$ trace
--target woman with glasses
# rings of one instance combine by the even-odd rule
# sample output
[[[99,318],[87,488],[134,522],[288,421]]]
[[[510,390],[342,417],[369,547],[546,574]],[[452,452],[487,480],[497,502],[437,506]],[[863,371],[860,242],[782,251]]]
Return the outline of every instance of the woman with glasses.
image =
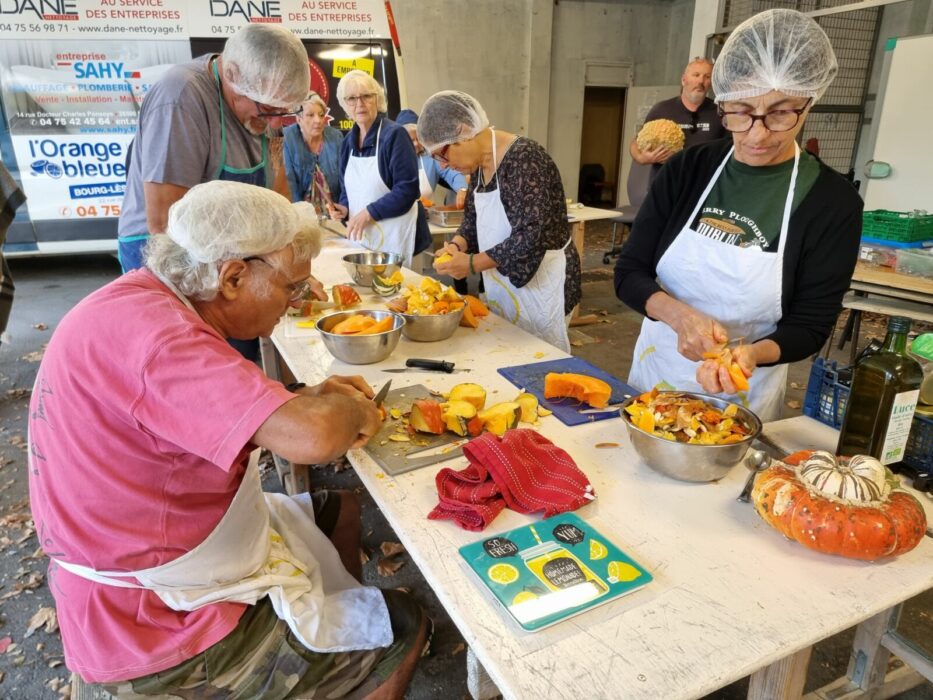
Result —
[[[333,220],[346,220],[348,238],[360,241],[367,249],[399,254],[405,267],[411,267],[412,257],[431,246],[431,236],[423,208],[419,204],[419,181],[417,159],[413,145],[405,129],[386,117],[387,104],[384,89],[368,73],[354,69],[343,76],[337,85],[337,100],[348,116],[354,121],[354,125],[343,141],[340,157],[341,196],[327,210]]]
[[[571,243],[563,186],[557,166],[544,149],[534,141],[492,127],[480,102],[464,92],[444,91],[431,96],[423,107],[416,131],[421,144],[441,165],[471,175],[462,224],[443,250],[453,257],[435,266],[438,272],[460,279],[481,271],[487,302],[495,312],[529,332],[568,352],[570,348],[567,330],[570,314],[581,296],[581,265],[576,249]]]
[[[344,138],[340,131],[330,125],[329,108],[319,95],[312,91],[303,103],[296,123],[284,128],[284,165],[292,202],[307,201],[313,203],[320,216],[326,214],[327,201],[340,200],[340,149]]]
[[[788,365],[819,350],[832,329],[856,262],[861,230],[862,201],[846,179],[797,146],[808,113],[838,72],[836,58],[825,32],[810,18],[791,10],[768,10],[747,20],[730,35],[714,67],[713,82],[722,121],[731,138],[688,149],[674,156],[660,172],[640,210],[614,271],[617,297],[646,316],[634,352],[629,382],[640,390],[655,387],[736,395],[764,420],[780,419]],[[750,387],[740,392],[743,378],[730,375],[728,358],[737,362]],[[722,359],[707,359],[707,353],[730,352]]]

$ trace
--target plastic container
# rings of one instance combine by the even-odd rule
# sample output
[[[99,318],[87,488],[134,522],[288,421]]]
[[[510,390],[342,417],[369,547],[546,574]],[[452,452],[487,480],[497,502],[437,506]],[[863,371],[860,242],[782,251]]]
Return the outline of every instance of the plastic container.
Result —
[[[896,272],[907,275],[933,279],[933,251],[925,249],[914,249],[906,248],[896,250]]]
[[[863,212],[863,229],[862,233],[864,237],[905,242],[913,242],[933,239],[933,215],[929,215],[925,211],[903,212],[895,212],[884,210],[874,210]]]
[[[896,266],[896,258],[897,249],[892,247],[879,245],[872,243],[868,243],[863,240],[860,247],[859,256],[859,262],[874,266],[893,268]]]
[[[822,357],[817,357],[812,366],[802,413],[836,429],[841,427],[850,390],[851,370],[848,366],[838,367],[835,361],[826,362]],[[921,471],[933,470],[933,417],[915,414],[905,453],[904,463]]]

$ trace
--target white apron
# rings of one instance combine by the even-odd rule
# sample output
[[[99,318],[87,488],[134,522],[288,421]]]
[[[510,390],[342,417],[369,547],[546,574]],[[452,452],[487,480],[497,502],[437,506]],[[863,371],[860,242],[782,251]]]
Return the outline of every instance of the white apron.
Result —
[[[383,596],[378,589],[361,585],[346,571],[333,544],[315,525],[310,495],[294,497],[262,492],[256,449],[235,496],[224,516],[207,538],[194,549],[168,563],[138,571],[100,571],[53,558],[58,566],[86,579],[111,586],[151,590],[172,610],[189,611],[214,603],[235,602],[251,605],[267,595],[277,615],[306,647],[317,652],[335,652],[386,647],[392,643],[393,635]],[[190,303],[169,283],[169,287],[190,307]]]
[[[378,170],[379,144],[382,124],[381,120],[377,131],[375,155],[371,157],[355,156],[351,152],[344,176],[344,182],[347,194],[349,214],[351,217],[390,192]],[[403,266],[410,268],[415,242],[418,209],[416,200],[406,214],[373,222],[366,227],[362,240],[363,245],[370,250],[395,253],[401,256]]]
[[[571,242],[569,237],[563,248],[555,250],[547,250],[533,278],[522,288],[516,287],[495,269],[482,271],[487,303],[494,312],[525,330],[570,354],[570,347],[564,308],[564,291],[566,279],[566,259],[564,249]],[[499,182],[496,173],[496,190],[489,192],[474,191],[478,247],[480,251],[485,251],[501,243],[510,236],[512,229],[501,200]],[[493,163],[496,161],[496,132],[492,129]]]
[[[428,199],[433,195],[434,189],[431,185],[425,169],[423,157],[419,156],[418,159],[419,185],[419,192],[421,197]]]
[[[773,332],[781,316],[783,260],[798,170],[800,150],[795,143],[795,159],[784,208],[777,252],[769,254],[758,247],[744,248],[725,244],[703,236],[690,227],[732,154],[731,148],[708,184],[686,224],[659,261],[657,271],[658,283],[673,297],[718,321],[726,328],[729,338],[743,337],[750,343]],[[667,324],[645,318],[635,347],[629,384],[646,391],[657,385],[687,391],[702,391],[695,374],[699,363],[687,359],[677,351],[677,335]],[[756,368],[751,378],[749,391],[738,395],[741,402],[757,414],[763,422],[780,419],[788,368],[785,364]]]

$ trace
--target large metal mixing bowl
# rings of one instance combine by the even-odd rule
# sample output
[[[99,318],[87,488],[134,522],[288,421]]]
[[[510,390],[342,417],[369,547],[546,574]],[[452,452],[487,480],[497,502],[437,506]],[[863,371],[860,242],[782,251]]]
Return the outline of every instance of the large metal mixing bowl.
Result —
[[[721,445],[702,445],[677,442],[650,434],[634,426],[625,408],[638,399],[637,395],[625,401],[621,409],[621,414],[636,452],[649,467],[665,475],[680,480],[694,482],[707,482],[722,478],[735,466],[742,462],[752,442],[761,431],[761,421],[754,413],[740,405],[734,418],[744,423],[749,430],[749,436],[738,442]],[[732,403],[719,397],[697,393],[679,392],[660,392],[659,396],[673,394],[700,399],[722,411]]]
[[[376,275],[386,279],[401,268],[401,256],[397,254],[373,251],[348,254],[341,258],[351,278],[355,284],[364,287],[370,288]]]
[[[397,345],[406,320],[401,315],[390,311],[372,310],[334,312],[319,319],[314,325],[320,333],[326,347],[336,358],[349,364],[369,364],[378,362],[389,356]],[[373,317],[377,322],[387,317],[394,317],[394,324],[391,330],[369,335],[342,335],[329,332],[340,322],[355,315],[363,315]]]
[[[413,341],[428,342],[440,341],[448,338],[455,332],[461,321],[465,307],[445,314],[418,315],[401,313],[406,322],[402,330],[403,335]]]

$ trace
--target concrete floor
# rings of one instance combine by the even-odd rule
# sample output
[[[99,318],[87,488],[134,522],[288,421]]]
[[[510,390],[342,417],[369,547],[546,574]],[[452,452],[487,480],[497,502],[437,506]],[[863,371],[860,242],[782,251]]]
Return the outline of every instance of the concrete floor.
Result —
[[[29,512],[24,443],[29,394],[43,347],[63,314],[85,295],[120,274],[115,259],[104,256],[10,261],[18,291],[9,330],[12,340],[0,346],[0,518]],[[7,635],[18,647],[0,655],[0,698],[58,698],[67,682],[59,634],[40,631],[25,639],[30,618],[41,607],[53,604],[44,579],[46,560],[29,556],[39,547],[34,535],[15,526],[16,517],[0,521],[0,646]],[[384,587],[408,586],[438,624],[433,655],[421,663],[408,696],[417,700],[467,697],[464,642],[415,566],[402,554],[403,566],[392,576],[381,576],[377,570],[380,543],[397,539],[350,468],[337,472],[333,464],[318,471],[316,482],[323,488],[353,488],[363,499],[363,547],[372,559],[363,569],[367,582]],[[587,227],[583,312],[599,314],[601,322],[573,330],[574,353],[619,377],[626,378],[641,318],[621,305],[613,295],[611,266],[601,264],[602,251],[608,246],[610,224],[600,221]],[[811,691],[830,683],[846,671],[853,630],[844,631],[815,646],[805,689]],[[933,592],[907,602],[900,631],[933,652]],[[791,366],[784,417],[800,414],[810,366],[807,361]],[[748,680],[741,680],[707,697],[725,700],[744,698]],[[897,696],[901,700],[933,700],[933,685],[926,684]],[[882,336],[884,329],[878,319],[862,323],[862,346],[868,338]],[[2,598],[22,588],[37,573],[43,579],[36,588]],[[281,490],[273,471],[263,478],[268,490]],[[847,363],[848,347],[843,351],[833,350],[833,357]]]

